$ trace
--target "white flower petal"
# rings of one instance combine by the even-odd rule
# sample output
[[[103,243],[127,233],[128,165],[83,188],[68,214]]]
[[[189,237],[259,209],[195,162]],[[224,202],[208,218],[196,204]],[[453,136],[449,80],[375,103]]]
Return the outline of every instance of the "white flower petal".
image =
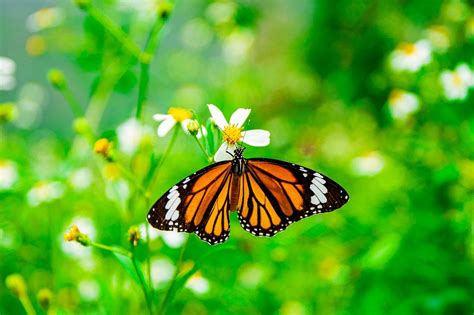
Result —
[[[157,132],[159,137],[163,137],[175,126],[176,122],[175,120],[170,117],[169,117],[161,123],[159,127]]]
[[[249,130],[242,133],[243,138],[242,140],[243,142],[252,146],[265,146],[269,145],[270,141],[270,132],[265,130],[257,129],[253,130]]]
[[[224,116],[221,110],[214,105],[212,104],[208,104],[208,107],[212,117],[213,118],[216,125],[222,130],[228,125],[227,121]]]
[[[215,155],[214,156],[214,160],[217,162],[229,160],[232,160],[233,158],[232,154],[234,153],[235,149],[235,145],[230,145],[225,142],[219,147],[219,148]],[[229,152],[231,153],[230,155]]]
[[[183,129],[186,134],[189,134],[188,128],[187,127],[189,123],[192,120],[190,119],[186,119],[182,121],[181,124],[181,125]]]
[[[237,125],[237,127],[241,127],[245,122],[249,115],[251,111],[250,109],[239,108],[233,113],[230,119],[230,124],[233,125]]]
[[[171,117],[171,115],[167,114],[157,114],[153,115],[153,117],[154,120],[159,122],[167,119]]]
[[[208,133],[206,128],[204,126],[200,126],[200,130],[199,128],[197,135],[195,136],[199,139],[203,137],[203,136],[206,137]]]

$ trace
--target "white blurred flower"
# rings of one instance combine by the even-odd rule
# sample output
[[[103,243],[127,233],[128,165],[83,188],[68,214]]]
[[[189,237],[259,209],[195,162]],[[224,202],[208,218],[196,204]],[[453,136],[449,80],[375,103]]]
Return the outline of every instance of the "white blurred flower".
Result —
[[[218,1],[210,3],[206,10],[206,16],[216,24],[221,24],[229,22],[233,17],[236,11],[236,4],[231,1]]]
[[[430,27],[426,30],[427,36],[428,39],[434,48],[442,52],[446,51],[449,48],[450,44],[450,39],[449,30],[445,27],[441,25],[435,25]]]
[[[373,176],[379,173],[383,168],[385,163],[383,158],[378,152],[374,151],[367,154],[363,156],[357,157],[352,160],[352,170],[355,175],[362,176]]]
[[[27,29],[31,32],[35,32],[43,30],[49,28],[55,27],[59,25],[63,22],[65,15],[63,8],[53,7],[48,7],[46,8],[42,8],[28,16],[26,20],[26,25]]]
[[[151,276],[153,284],[158,285],[158,286],[171,280],[175,271],[175,267],[171,261],[167,258],[152,258],[151,265]]]
[[[238,280],[242,286],[246,287],[247,288],[256,288],[262,281],[264,277],[265,273],[263,269],[260,265],[254,264],[248,264],[243,266],[239,269],[238,276]]]
[[[18,173],[16,164],[14,162],[7,160],[0,160],[0,190],[8,190],[14,185],[18,178]]]
[[[28,203],[32,206],[37,206],[43,203],[52,201],[60,198],[64,193],[64,187],[62,183],[54,181],[41,181],[37,183],[28,191],[27,196]]]
[[[143,125],[135,118],[130,118],[119,126],[117,129],[117,134],[119,145],[122,151],[130,155],[136,152],[136,151],[140,145],[150,139],[152,132],[151,127]]]
[[[196,294],[201,295],[207,293],[209,290],[209,281],[205,278],[203,277],[199,274],[195,274],[188,279],[185,285],[185,287],[189,289],[195,293]]]
[[[123,208],[125,208],[126,203],[130,195],[130,189],[127,181],[122,179],[117,180],[107,181],[106,188],[105,193],[106,191],[106,197],[111,200],[118,202],[122,207]]]
[[[149,232],[150,240],[155,240],[161,238],[166,245],[171,248],[177,248],[181,247],[184,243],[186,239],[186,234],[174,231],[163,231],[151,228],[149,228]],[[146,228],[145,224],[141,224],[139,227],[141,237],[145,237],[146,233]]]
[[[440,78],[444,91],[446,98],[450,100],[462,100],[466,98],[468,94],[468,90],[474,85],[474,75],[472,71],[467,64],[459,64],[454,71],[450,71],[446,70],[441,73]]]
[[[397,89],[391,92],[388,99],[389,109],[391,114],[393,118],[397,119],[404,120],[414,113],[418,111],[420,106],[419,98],[415,94],[401,90]]]
[[[149,229],[149,234],[150,240],[155,240],[161,235],[161,231],[153,228],[150,228],[149,226],[148,231]],[[146,225],[149,223],[143,223],[139,225],[139,227],[140,235],[144,238],[146,235]]]
[[[2,90],[6,90],[6,91],[14,89],[16,84],[16,80],[14,75],[16,70],[16,63],[11,59],[7,57],[0,56],[0,91]]]
[[[180,123],[184,131],[188,133],[187,126],[193,116],[192,112],[186,109],[180,108],[172,107],[168,110],[168,114],[157,114],[153,115],[153,119],[161,123],[158,128],[157,133],[159,137],[163,137],[177,124],[175,123]]]
[[[254,40],[254,36],[252,32],[248,30],[235,30],[225,39],[223,49],[225,60],[230,64],[240,64],[244,62],[253,44]]]
[[[87,188],[91,185],[93,177],[93,175],[90,169],[86,167],[84,167],[76,170],[72,172],[69,178],[69,182],[72,187],[77,190],[83,190]]]
[[[156,17],[156,13],[158,9],[158,0],[118,0],[116,4],[117,8],[122,11],[126,11],[135,12],[137,20],[146,23],[150,22]]]
[[[260,147],[269,145],[270,141],[270,132],[265,130],[257,129],[253,130],[243,131],[243,125],[247,119],[251,111],[250,109],[238,108],[232,115],[229,124],[223,114],[215,105],[209,104],[208,105],[211,115],[215,123],[223,133],[224,142],[219,148],[214,157],[215,162],[231,159],[237,143],[243,142],[249,145]]]
[[[415,43],[403,43],[398,46],[392,53],[390,57],[390,62],[391,66],[394,70],[401,71],[405,70],[407,71],[414,72],[418,70],[423,66],[427,64],[431,61],[431,47],[430,43],[426,40],[421,40]]]
[[[204,48],[209,45],[212,39],[213,34],[211,29],[205,20],[198,18],[188,21],[183,28],[181,35],[181,39],[183,43],[188,47],[192,49],[199,50]]]
[[[79,295],[86,301],[96,301],[99,297],[100,291],[100,287],[97,281],[93,279],[84,279],[79,282],[78,287]]]

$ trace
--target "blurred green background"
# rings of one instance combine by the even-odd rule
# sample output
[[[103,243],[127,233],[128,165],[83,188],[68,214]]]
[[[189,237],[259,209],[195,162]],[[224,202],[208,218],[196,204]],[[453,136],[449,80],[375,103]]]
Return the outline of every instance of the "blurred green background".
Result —
[[[203,123],[209,116],[206,103],[217,104],[228,117],[238,107],[252,108],[248,129],[259,128],[271,131],[271,146],[247,149],[247,157],[267,157],[290,161],[321,171],[343,185],[352,197],[343,209],[302,220],[272,238],[257,238],[242,230],[235,215],[231,219],[231,237],[225,244],[211,247],[191,234],[180,269],[198,271],[184,283],[178,283],[178,290],[167,306],[168,314],[472,314],[474,310],[473,227],[474,153],[474,73],[474,14],[472,1],[450,0],[372,1],[332,0],[217,1],[191,0],[168,3],[151,0],[92,1],[94,8],[121,28],[138,47],[143,47],[158,15],[170,14],[159,34],[160,41],[149,70],[148,95],[139,136],[122,125],[136,114],[141,65],[103,24],[72,1],[0,0],[0,314],[24,314],[25,298],[33,304],[28,314],[146,314],[147,309],[141,288],[129,266],[110,252],[62,240],[72,223],[98,243],[130,249],[127,232],[131,226],[139,225],[144,239],[145,220],[150,204],[176,182],[208,163],[192,137],[181,132],[157,175],[157,184],[146,201],[135,185],[149,170],[150,153],[161,156],[172,136],[158,138],[153,113],[166,113],[170,106],[194,109]],[[182,234],[151,234],[149,245],[143,239],[134,251],[146,275],[148,257],[152,268],[152,297],[157,306],[168,290],[183,244]],[[102,136],[112,140],[118,161],[136,178],[129,178],[94,153],[93,142]],[[87,121],[72,114],[71,101],[86,111]],[[20,274],[28,290],[24,292]]]

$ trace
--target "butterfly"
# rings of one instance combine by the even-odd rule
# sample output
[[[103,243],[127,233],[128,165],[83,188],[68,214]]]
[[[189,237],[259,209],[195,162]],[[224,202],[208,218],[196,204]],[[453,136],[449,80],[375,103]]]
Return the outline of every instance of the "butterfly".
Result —
[[[236,149],[230,161],[222,161],[208,166],[185,178],[175,185],[153,204],[147,216],[148,222],[155,228],[162,230],[195,233],[204,241],[212,245],[224,242],[228,239],[230,230],[229,216],[231,211],[237,211],[241,226],[247,231],[257,236],[271,236],[286,229],[290,224],[312,215],[332,211],[344,205],[349,199],[348,193],[338,184],[326,176],[305,167],[283,161],[265,158],[253,158],[247,159],[243,157],[244,146]]]

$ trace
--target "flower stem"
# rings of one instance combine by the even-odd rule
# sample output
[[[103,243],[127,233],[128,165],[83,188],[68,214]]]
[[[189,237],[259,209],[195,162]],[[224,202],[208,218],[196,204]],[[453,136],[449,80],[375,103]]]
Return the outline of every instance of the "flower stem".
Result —
[[[171,295],[172,290],[173,290],[179,274],[184,257],[185,252],[189,241],[189,237],[187,237],[186,240],[181,249],[181,251],[177,262],[175,271],[172,279],[163,299],[159,309],[158,314],[164,314],[169,303]]]
[[[161,167],[169,154],[176,140],[179,130],[179,129],[178,125],[175,125],[173,134],[166,148],[157,165],[154,170],[155,174],[152,176],[151,181],[149,185],[149,190],[152,191],[155,182]]]
[[[149,78],[149,73],[150,63],[152,62],[154,54],[158,46],[159,40],[159,33],[163,26],[166,19],[159,15],[156,19],[154,24],[148,36],[143,55],[144,57],[141,61],[140,70],[140,74],[138,96],[136,115],[136,118],[140,120],[142,119],[142,114],[143,108],[146,103],[147,99]]]
[[[36,315],[36,312],[27,294],[24,294],[18,297],[21,303],[24,308],[27,315]]]
[[[201,142],[199,140],[195,134],[193,137],[195,139],[198,144],[198,145],[202,151],[205,155],[208,161],[208,163],[211,163],[213,159],[208,153],[205,149]]]
[[[123,47],[132,55],[141,61],[144,57],[142,52],[138,45],[130,39],[130,37],[111,19],[105,15],[92,5],[88,5],[86,9],[89,14],[93,18],[103,26]]]
[[[90,244],[90,245],[94,247],[112,252],[117,253],[124,256],[132,258],[133,256],[133,254],[131,252],[124,249],[110,246],[92,241]]]
[[[138,263],[132,253],[131,259],[136,273],[140,283],[146,302],[148,310],[150,315],[153,315],[152,304],[149,294],[149,293],[146,288],[145,279],[144,281],[143,275],[140,271]]]

